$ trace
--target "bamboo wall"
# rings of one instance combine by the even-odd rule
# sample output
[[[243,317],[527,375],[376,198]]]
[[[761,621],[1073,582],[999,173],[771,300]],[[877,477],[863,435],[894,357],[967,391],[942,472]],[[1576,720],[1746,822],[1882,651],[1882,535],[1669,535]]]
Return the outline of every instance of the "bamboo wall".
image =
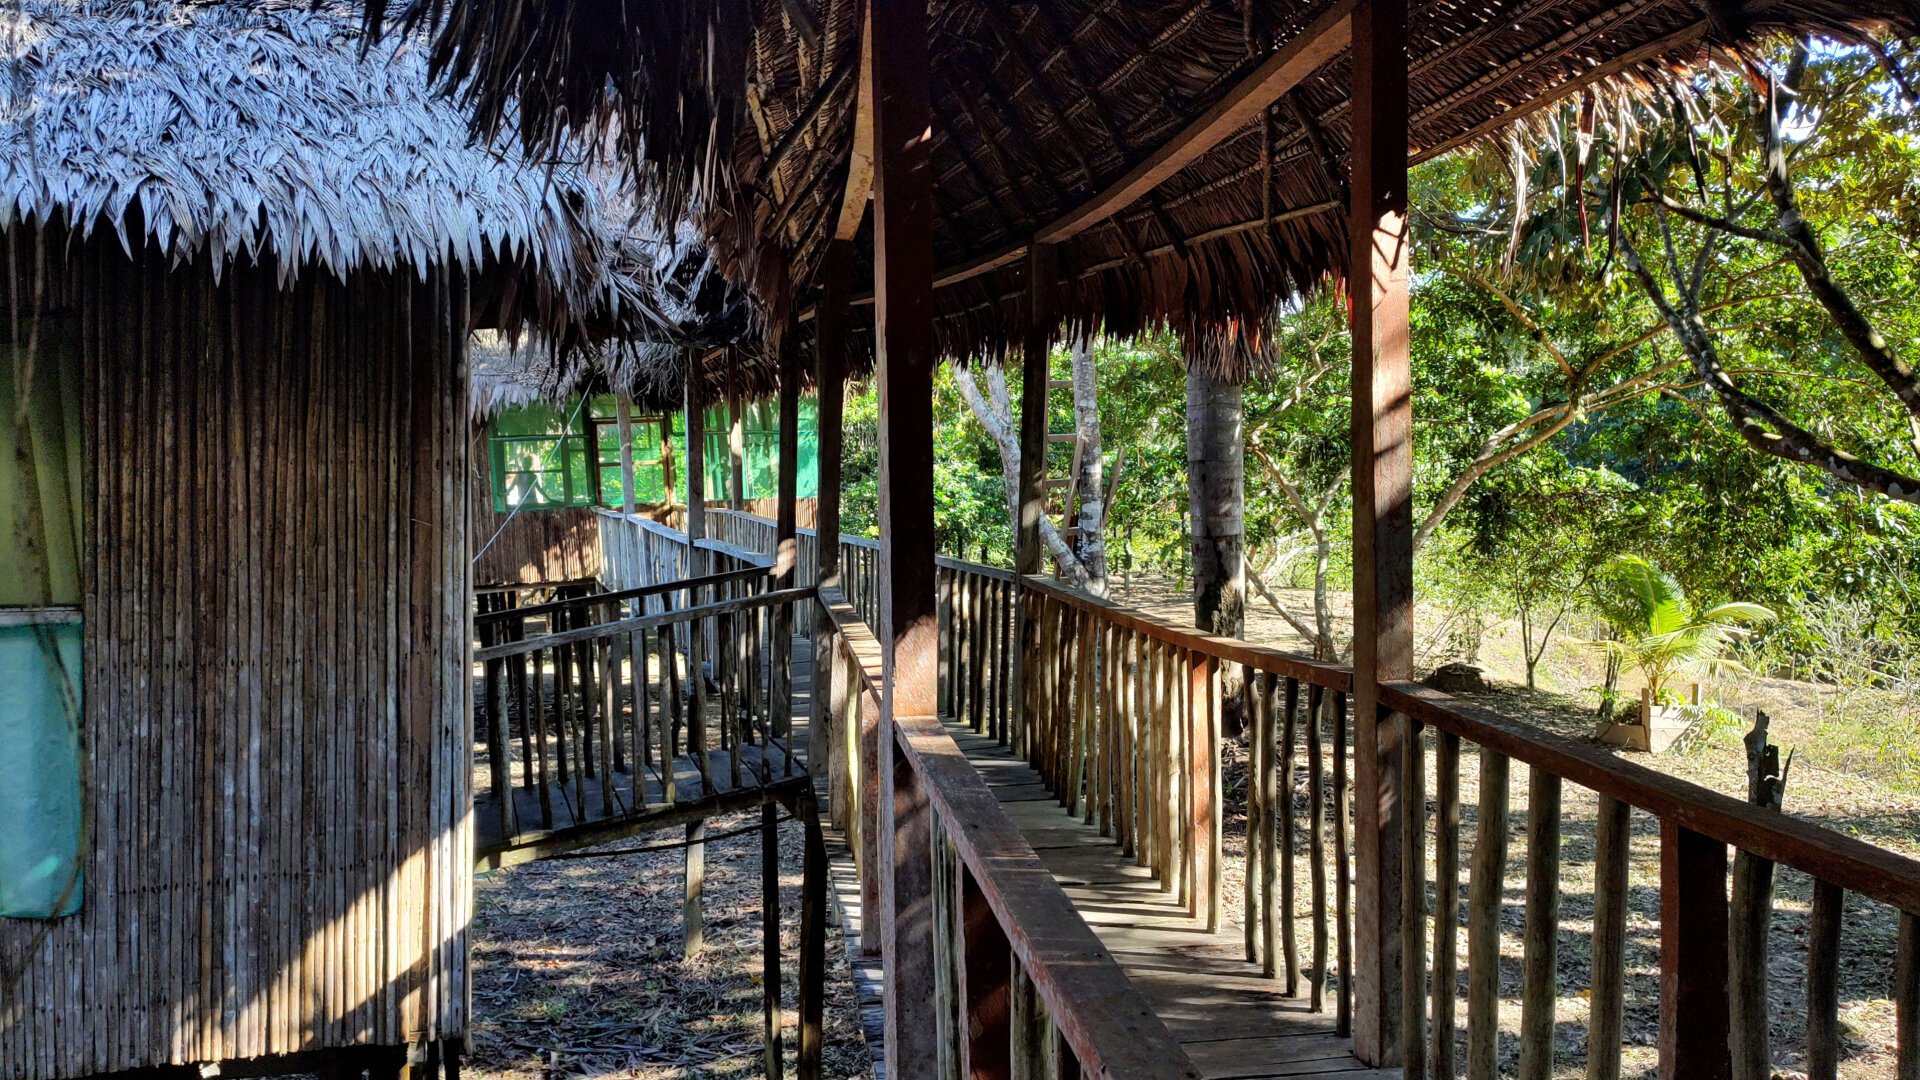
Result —
[[[457,1035],[464,1028],[471,873],[468,642],[466,292],[458,281],[363,273],[347,286],[318,273],[283,293],[269,271],[227,267],[217,288],[203,266],[168,273],[158,260],[130,263],[111,239],[81,246],[47,286],[47,306],[68,305],[80,326],[89,462],[84,715],[93,828],[81,915],[46,923],[0,920],[0,1080],[23,1080]]]

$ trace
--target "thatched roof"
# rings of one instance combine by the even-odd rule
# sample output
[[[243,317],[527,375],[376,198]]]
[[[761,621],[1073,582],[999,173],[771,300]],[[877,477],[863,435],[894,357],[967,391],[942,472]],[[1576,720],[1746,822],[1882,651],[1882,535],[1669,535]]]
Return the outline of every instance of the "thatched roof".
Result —
[[[767,290],[780,262],[803,288],[816,272],[838,211],[857,111],[861,0],[366,0],[376,20],[391,4],[436,27],[434,57],[489,132],[512,130],[540,149],[578,128],[610,127],[664,195],[695,202],[729,273]],[[937,266],[943,275],[1009,255],[991,270],[948,283],[937,295],[940,343],[951,356],[996,355],[1018,336],[1024,269],[1016,253],[1035,235],[1124,175],[1336,4],[1331,0],[1035,0],[933,0],[930,4]],[[1074,236],[1062,246],[1058,307],[1069,321],[1122,333],[1167,323],[1195,340],[1248,342],[1279,298],[1344,275],[1343,187],[1348,149],[1348,63],[1343,49],[1273,105],[1121,212]],[[1664,81],[1715,43],[1740,43],[1771,32],[1821,32],[1846,37],[1883,26],[1911,33],[1920,18],[1904,0],[1416,0],[1410,11],[1411,149],[1418,160],[1500,131],[1555,95]]]
[[[471,143],[467,119],[454,104],[431,94],[421,42],[395,34],[364,52],[357,11],[340,3],[282,0],[213,3],[107,0],[20,0],[0,9],[0,231],[17,222],[114,235],[125,249],[148,243],[177,259],[272,262],[286,279],[315,267],[342,276],[361,268],[461,266],[515,295],[514,310],[554,326],[589,308],[625,323],[648,321],[634,294],[608,273],[616,239],[576,166],[525,165],[517,153]]]

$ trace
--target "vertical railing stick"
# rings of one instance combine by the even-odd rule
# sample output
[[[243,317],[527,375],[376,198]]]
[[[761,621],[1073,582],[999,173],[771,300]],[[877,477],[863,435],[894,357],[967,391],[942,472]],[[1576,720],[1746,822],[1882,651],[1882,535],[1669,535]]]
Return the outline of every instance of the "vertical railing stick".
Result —
[[[1336,1003],[1336,1035],[1345,1038],[1353,1035],[1354,979],[1352,852],[1350,844],[1350,823],[1352,816],[1350,804],[1348,755],[1349,737],[1347,695],[1336,691],[1333,696],[1333,734],[1332,739],[1333,773],[1332,785],[1334,825],[1336,958],[1341,973]]]
[[[1437,799],[1435,850],[1435,896],[1430,1063],[1434,1077],[1455,1077],[1457,966],[1457,949],[1460,915],[1460,737],[1453,732],[1439,731],[1435,767],[1435,787]]]
[[[1499,997],[1501,926],[1500,918],[1509,834],[1509,758],[1483,747],[1480,751],[1480,774],[1476,834],[1471,864],[1468,902],[1467,1080],[1494,1080],[1498,1075]]]
[[[1626,920],[1629,900],[1628,885],[1631,828],[1630,805],[1606,795],[1598,796],[1594,868],[1595,879],[1589,1014],[1587,1080],[1620,1080],[1624,1012]],[[1811,973],[1815,949],[1810,936],[1809,969]],[[1809,1050],[1811,1059],[1814,1036],[1809,1026]]]
[[[1263,972],[1271,963],[1271,955],[1265,955],[1263,930],[1266,920],[1264,909],[1264,869],[1267,854],[1264,833],[1270,826],[1271,815],[1263,800],[1263,775],[1269,767],[1265,761],[1267,749],[1263,744],[1267,718],[1263,714],[1258,685],[1260,672],[1243,664],[1241,674],[1242,713],[1248,726],[1248,770],[1246,788],[1245,869],[1244,878],[1244,949],[1248,962],[1262,962],[1264,956]]]
[[[1311,980],[1308,989],[1310,1005],[1315,1012],[1323,1011],[1328,971],[1327,882],[1325,756],[1322,732],[1328,703],[1325,689],[1314,684],[1309,688],[1305,725],[1306,760],[1308,771],[1308,814],[1309,878],[1311,918]]]
[[[1661,1080],[1726,1080],[1731,1074],[1729,1046],[1728,953],[1729,916],[1727,893],[1728,861],[1726,844],[1663,820],[1661,850],[1661,1000],[1659,1047]]]

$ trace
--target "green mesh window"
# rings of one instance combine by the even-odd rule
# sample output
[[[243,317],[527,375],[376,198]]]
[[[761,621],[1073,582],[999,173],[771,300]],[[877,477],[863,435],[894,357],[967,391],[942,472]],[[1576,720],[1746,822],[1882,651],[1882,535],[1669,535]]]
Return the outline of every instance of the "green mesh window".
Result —
[[[743,478],[747,499],[774,499],[778,494],[779,418],[778,402],[770,401],[747,406],[743,418],[744,449]],[[725,406],[710,409],[707,415],[706,468],[711,499],[731,498],[730,412]],[[816,400],[808,396],[799,402],[796,498],[816,498],[818,485],[818,421]]]
[[[584,404],[576,399],[560,407],[532,404],[505,410],[490,424],[488,446],[494,508],[497,513],[598,505],[613,507],[621,505],[619,428],[614,397],[601,395]],[[634,418],[632,427],[638,503],[659,502],[661,493],[659,424],[656,418]]]
[[[0,564],[8,568],[0,578],[0,820],[8,824],[0,833],[0,916],[45,918],[79,911],[83,865],[81,651],[83,460],[78,347],[70,327],[47,322],[31,352],[0,343]]]
[[[583,404],[577,400],[559,407],[535,404],[505,410],[490,424],[488,443],[494,507],[498,513],[596,505],[617,508],[623,504],[617,400],[605,394]],[[771,499],[777,497],[778,403],[768,402],[749,406],[744,419],[745,445],[744,477],[749,499]],[[631,418],[636,505],[657,505],[665,500],[665,473],[660,416]],[[730,413],[725,405],[709,408],[706,418],[705,469],[709,499],[731,497]],[[817,405],[811,397],[801,401],[796,496],[806,498],[817,496]],[[685,418],[669,416],[675,501],[684,504],[687,496]]]

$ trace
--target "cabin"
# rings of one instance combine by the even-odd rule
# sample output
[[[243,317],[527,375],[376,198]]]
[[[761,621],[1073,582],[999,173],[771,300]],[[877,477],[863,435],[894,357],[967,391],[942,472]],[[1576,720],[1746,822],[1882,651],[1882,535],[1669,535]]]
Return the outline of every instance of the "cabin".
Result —
[[[0,13],[8,74],[0,80],[0,442],[0,539],[8,572],[0,597],[0,911],[0,1078],[36,1080],[128,1073],[181,1076],[295,1071],[387,1075],[448,1062],[468,1025],[467,942],[472,880],[468,497],[469,337],[476,328],[540,325],[563,337],[574,312],[596,308],[604,258],[589,188],[565,169],[534,168],[470,141],[466,117],[431,93],[422,47],[400,36],[365,49],[355,12],[330,3],[79,3],[31,0]]]

